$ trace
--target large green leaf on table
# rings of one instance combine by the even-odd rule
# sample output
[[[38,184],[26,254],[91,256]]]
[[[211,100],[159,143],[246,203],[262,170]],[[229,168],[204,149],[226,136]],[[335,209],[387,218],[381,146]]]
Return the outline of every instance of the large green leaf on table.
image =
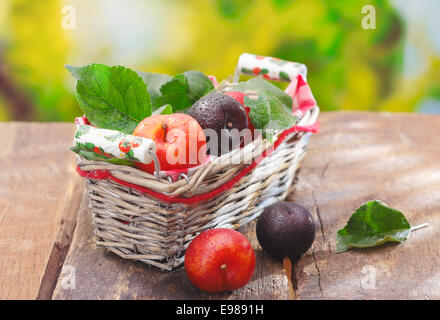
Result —
[[[131,134],[141,120],[151,115],[151,105],[150,96],[147,90],[147,86],[139,75],[131,69],[120,66],[116,66],[112,67],[100,64],[92,64],[84,67],[80,67],[66,66],[66,67],[78,81],[76,87],[79,104],[81,108],[90,122],[97,127],[116,130]]]
[[[249,107],[250,109],[249,116],[256,129],[263,129],[263,132],[269,132],[269,130],[278,131],[292,127],[297,123],[298,117],[294,116],[292,112],[292,98],[283,91],[266,80],[259,78],[253,78],[245,82],[241,82],[233,86],[233,90],[244,92],[255,92],[259,98],[253,100],[249,97],[245,97],[244,102],[245,107]]]
[[[387,242],[402,242],[407,239],[411,231],[411,226],[403,214],[399,211],[388,207],[382,202],[377,200],[373,200],[365,203],[357,209],[347,223],[345,227],[337,232],[337,253],[345,251],[351,248],[362,248],[378,246]]]
[[[155,110],[166,104],[171,104],[174,111],[186,109],[209,92],[214,89],[214,87],[210,79],[202,73],[198,71],[187,71],[172,77],[168,75],[144,72],[137,72],[139,74],[147,85],[151,97],[152,105],[152,109]]]

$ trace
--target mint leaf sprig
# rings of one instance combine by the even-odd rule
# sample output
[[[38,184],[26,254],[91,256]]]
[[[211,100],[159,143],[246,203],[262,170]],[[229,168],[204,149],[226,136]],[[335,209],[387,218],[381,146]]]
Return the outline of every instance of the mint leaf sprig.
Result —
[[[94,63],[83,67],[65,66],[78,81],[76,86],[77,98],[80,106],[89,121],[94,125],[101,128],[112,129],[121,131],[125,133],[132,133],[135,128],[140,121],[147,116],[151,115],[152,108],[150,96],[147,90],[147,86],[139,75],[131,69],[120,66],[115,66],[111,67],[106,65]]]
[[[180,111],[190,107],[198,100],[211,91],[214,90],[214,86],[209,78],[201,72],[197,71],[188,71],[178,74],[173,77],[166,75],[154,73],[142,72],[137,71],[138,73],[147,85],[149,93],[151,97],[152,105],[152,109],[154,110],[166,104],[171,104],[174,111]]]
[[[249,116],[256,129],[262,129],[264,138],[271,140],[270,136],[265,134],[265,132],[272,133],[289,128],[297,124],[299,120],[297,116],[293,115],[292,108],[293,102],[291,97],[283,91],[266,80],[259,78],[253,78],[248,81],[230,84],[230,91],[239,91],[247,94],[250,92],[254,93],[258,96],[256,100],[249,96],[244,98],[244,105],[250,109]]]
[[[109,66],[94,63],[86,66],[77,67],[69,65],[65,66],[77,80],[76,92],[79,105],[90,122],[96,127],[115,130],[131,134],[141,120],[152,115],[161,114],[168,114],[188,108],[199,99],[215,88],[207,75],[197,71],[187,71],[173,77],[157,73],[137,72],[126,67],[120,66]]]

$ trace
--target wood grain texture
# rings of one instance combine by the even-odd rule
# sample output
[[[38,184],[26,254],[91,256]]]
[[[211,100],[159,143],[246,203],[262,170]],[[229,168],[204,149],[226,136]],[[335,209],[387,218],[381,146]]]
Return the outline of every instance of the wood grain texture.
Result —
[[[163,271],[150,267],[143,263],[126,260],[102,248],[96,248],[87,197],[85,195],[78,214],[78,221],[71,247],[64,264],[70,271],[62,274],[58,281],[54,294],[54,299],[177,299],[289,299],[289,286],[285,271],[282,266],[281,262],[276,261],[261,250],[255,235],[255,223],[248,224],[242,231],[250,241],[255,251],[257,264],[253,277],[249,283],[241,289],[231,292],[219,294],[207,294],[196,288],[190,283],[183,268],[171,272]],[[75,288],[66,284],[69,277],[73,274],[71,270],[75,270]]]
[[[76,194],[83,192],[83,188],[78,188],[81,181],[74,172],[74,157],[68,150],[74,130],[73,124],[11,123],[0,123],[0,141],[2,148],[0,155],[0,253],[0,299],[32,299],[37,298],[53,248],[61,244],[70,243],[69,237],[60,226],[64,223],[68,224],[75,220],[76,210],[69,210],[67,205]],[[51,295],[50,288],[45,291],[45,296]],[[57,273],[57,267],[52,270]]]
[[[48,259],[43,277],[41,281],[37,299],[42,300],[47,300],[51,299],[63,264],[71,243],[77,220],[77,213],[84,193],[83,184],[79,184],[79,179],[72,178],[67,187],[65,196],[63,198],[63,206],[61,209],[61,218],[60,223],[56,237]]]
[[[302,165],[299,180],[289,198],[308,208],[313,214],[317,225],[315,242],[311,249],[296,265],[295,272],[297,285],[296,294],[298,299],[440,299],[440,116],[379,113],[338,113],[323,113],[320,119],[322,130],[318,135],[312,137],[307,156]],[[427,221],[431,226],[412,233],[404,244],[388,244],[376,248],[352,250],[334,255],[336,231],[343,227],[353,212],[364,202],[373,199],[378,199],[403,212],[413,227]]]
[[[440,299],[440,116],[410,114],[334,112],[320,114],[321,132],[312,138],[296,184],[288,198],[309,208],[316,221],[316,240],[311,250],[296,263],[294,277],[295,295],[297,299]],[[84,185],[74,170],[74,156],[66,150],[71,144],[74,128],[73,124],[0,123],[2,150],[0,157],[0,255],[0,299],[19,299],[50,298],[54,289],[54,299],[289,299],[289,289],[286,274],[281,264],[265,254],[257,244],[253,224],[244,231],[256,249],[257,267],[252,281],[243,289],[219,295],[209,295],[201,292],[190,284],[183,270],[169,273],[150,268],[143,263],[127,261],[95,245],[86,199],[83,195]],[[343,227],[355,209],[370,199],[378,199],[402,211],[413,226],[426,222],[430,223],[429,227],[415,231],[404,244],[388,244],[377,248],[352,250],[334,255],[336,231]],[[62,261],[65,267],[73,267],[76,272],[76,289],[62,289],[66,274],[61,274],[56,283]],[[375,284],[369,276],[376,275]],[[74,235],[69,250],[73,229]]]

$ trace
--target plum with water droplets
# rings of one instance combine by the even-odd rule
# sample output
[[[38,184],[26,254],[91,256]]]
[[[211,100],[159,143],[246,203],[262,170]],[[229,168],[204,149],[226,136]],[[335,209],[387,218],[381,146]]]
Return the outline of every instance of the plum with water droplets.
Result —
[[[213,150],[212,146],[215,146],[214,141],[207,141],[208,147],[208,153],[219,155],[229,152],[240,145],[242,138],[239,134],[243,130],[248,128],[248,121],[246,111],[242,105],[232,97],[219,92],[213,92],[201,98],[190,108],[189,115],[196,119],[204,131],[208,140],[215,137],[206,129],[211,129],[216,135],[217,149]]]

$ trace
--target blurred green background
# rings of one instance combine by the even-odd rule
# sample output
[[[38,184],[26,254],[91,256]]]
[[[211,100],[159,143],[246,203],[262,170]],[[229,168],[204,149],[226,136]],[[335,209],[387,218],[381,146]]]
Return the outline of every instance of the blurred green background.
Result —
[[[411,1],[407,0],[197,0],[0,0],[0,120],[72,121],[74,117],[82,114],[75,99],[75,82],[63,64],[83,65],[96,62],[112,65],[120,64],[139,70],[174,74],[187,70],[195,69],[222,79],[233,73],[239,55],[244,52],[273,56],[307,64],[309,72],[308,81],[322,110],[378,110],[410,112],[440,113],[440,0]],[[362,8],[366,5],[373,5],[376,11],[376,30],[364,30],[361,25],[363,17]]]

